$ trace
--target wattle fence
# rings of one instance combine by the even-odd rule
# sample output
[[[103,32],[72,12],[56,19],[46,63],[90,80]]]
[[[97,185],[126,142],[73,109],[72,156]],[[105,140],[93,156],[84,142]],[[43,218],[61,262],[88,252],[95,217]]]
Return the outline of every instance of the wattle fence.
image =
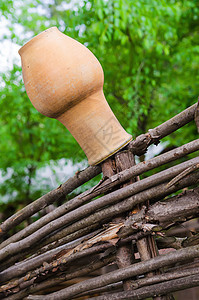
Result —
[[[143,155],[151,144],[158,144],[161,139],[187,124],[194,121],[199,132],[199,107],[197,103],[171,119],[144,134],[140,135],[125,148],[108,159],[102,164],[90,167],[77,173],[66,182],[22,209],[5,221],[0,226],[0,236],[2,240],[0,247],[0,299],[93,299],[97,300],[130,299],[144,299],[151,296],[155,299],[172,299],[171,293],[199,285],[199,226],[198,222],[199,210],[199,158],[198,154],[199,146],[199,139],[190,142],[145,161],[135,164],[134,155]],[[67,201],[50,212],[40,217],[40,211],[64,197],[102,172],[104,176],[97,185]],[[8,232],[33,215],[38,217],[36,221],[12,235]],[[162,171],[156,172],[156,168],[161,166]]]

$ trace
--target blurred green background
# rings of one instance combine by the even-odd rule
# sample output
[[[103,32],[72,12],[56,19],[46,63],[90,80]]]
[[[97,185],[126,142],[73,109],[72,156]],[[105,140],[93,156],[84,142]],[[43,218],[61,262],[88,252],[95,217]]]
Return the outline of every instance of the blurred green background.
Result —
[[[129,133],[134,137],[160,124],[196,102],[198,97],[199,85],[199,2],[195,0],[171,0],[167,1],[159,0],[96,0],[92,1],[32,0],[0,0],[0,51],[1,55],[0,76],[0,187],[0,216],[3,220],[20,208],[39,197],[61,181],[65,181],[70,172],[86,166],[86,157],[72,136],[58,121],[42,116],[31,104],[26,94],[22,79],[19,56],[13,55],[13,59],[9,58],[9,64],[6,63],[5,52],[9,55],[11,47],[16,50],[35,35],[52,26],[57,26],[59,30],[82,43],[94,53],[102,65],[105,75],[104,91],[108,102],[120,122]],[[166,147],[174,147],[179,146],[198,137],[196,127],[193,122],[164,140]],[[64,166],[71,170],[67,175],[65,171]],[[57,180],[55,175],[62,174]]]

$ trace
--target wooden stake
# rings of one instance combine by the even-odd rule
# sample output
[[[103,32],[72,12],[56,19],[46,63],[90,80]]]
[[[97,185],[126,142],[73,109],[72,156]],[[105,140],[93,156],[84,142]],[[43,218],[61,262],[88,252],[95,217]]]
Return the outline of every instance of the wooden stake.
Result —
[[[117,173],[126,169],[128,169],[134,165],[135,165],[134,155],[129,151],[128,150],[124,150],[117,153],[114,158],[109,158],[104,162],[102,164],[102,171],[104,176],[109,177],[110,177]],[[129,242],[117,248],[116,255],[116,260],[118,267],[118,268],[122,268],[127,267],[132,264],[135,260],[135,258],[131,242]],[[131,290],[131,286],[133,285],[133,280],[128,279],[130,280],[124,280],[123,283],[123,287],[125,291],[130,290]],[[123,214],[113,219],[113,223],[117,223],[124,222],[126,218],[126,214]],[[132,179],[126,183],[120,186],[123,187],[135,181],[136,180]]]

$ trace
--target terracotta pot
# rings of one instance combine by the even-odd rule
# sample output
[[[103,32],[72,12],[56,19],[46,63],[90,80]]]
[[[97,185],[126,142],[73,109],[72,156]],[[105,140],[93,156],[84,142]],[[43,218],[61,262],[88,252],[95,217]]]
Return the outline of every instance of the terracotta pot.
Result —
[[[23,77],[26,90],[29,98],[36,109],[45,116],[58,119],[71,133],[80,145],[87,156],[90,165],[94,165],[99,163],[123,147],[131,140],[131,136],[122,128],[112,112],[103,94],[103,85],[104,77],[102,68],[99,62],[93,54],[84,46],[75,40],[61,33],[56,27],[52,27],[39,34],[23,46],[19,51],[21,57]]]

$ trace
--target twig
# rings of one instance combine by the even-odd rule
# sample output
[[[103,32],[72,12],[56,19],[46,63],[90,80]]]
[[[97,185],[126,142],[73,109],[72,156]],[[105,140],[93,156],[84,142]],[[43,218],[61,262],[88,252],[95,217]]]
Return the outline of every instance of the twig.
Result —
[[[158,144],[159,140],[173,132],[182,127],[193,120],[194,119],[194,115],[197,107],[197,103],[196,103],[172,118],[153,129],[151,129],[146,133],[139,136],[134,140],[130,142],[130,146],[129,146],[132,152],[137,155],[141,155],[145,153],[149,145],[153,143]]]
[[[198,164],[191,166],[183,171],[170,181],[167,185],[167,187],[169,187],[176,184],[181,179],[192,172],[199,168],[199,164]]]
[[[78,177],[76,174],[58,188],[51,191],[45,195],[28,205],[13,215],[1,224],[0,229],[0,236],[2,236],[9,230],[26,219],[42,209],[56,201],[61,197],[70,193],[75,189],[96,176],[97,175],[101,173],[101,167],[99,166],[91,166],[78,173]]]
[[[51,287],[55,286],[65,281],[85,275],[89,274],[90,273],[107,265],[114,261],[115,257],[115,255],[111,253],[111,254],[101,257],[96,261],[96,259],[90,263],[89,264],[69,273],[67,272],[66,274],[62,273],[59,277],[55,277],[54,273],[52,279],[48,279],[48,278],[44,281],[40,283],[36,283],[36,277],[31,279],[32,280],[28,280],[28,276],[23,277],[19,280],[12,281],[7,284],[1,288],[0,289],[0,293],[4,293],[4,296],[10,295],[10,294],[14,293],[14,295],[7,298],[8,300],[15,299],[21,299],[31,293],[40,291],[41,290]],[[15,289],[13,290],[16,286],[22,291],[17,292],[17,294],[15,293]]]
[[[123,282],[119,282],[111,284],[110,284],[106,286],[100,288],[94,289],[91,290],[80,294],[80,295],[75,296],[74,299],[77,297],[87,296],[90,295],[99,294],[116,291],[116,290],[118,291],[122,291],[123,289]]]
[[[104,252],[106,249],[113,248],[112,244],[108,243],[102,243],[104,244],[97,245],[87,249],[85,249],[82,251],[76,252],[72,251],[68,252],[66,249],[66,252],[60,253],[61,257],[57,258],[57,260],[55,256],[55,259],[48,263],[44,262],[42,266],[32,271],[31,271],[27,274],[26,275],[29,280],[42,274],[45,275],[49,274],[50,270],[54,270],[53,272],[55,275],[55,272],[60,270],[64,265],[66,266],[73,261],[90,255],[95,253],[96,254],[102,252]],[[23,274],[27,272],[28,272],[29,266],[30,265],[26,264],[21,263],[21,264],[15,266],[0,273],[0,282],[2,283],[22,275]],[[22,266],[24,266],[24,269],[22,269]]]
[[[147,261],[137,263],[126,268],[120,269],[104,275],[99,276],[96,278],[91,279],[75,284],[72,286],[61,290],[47,295],[37,296],[29,296],[28,299],[38,299],[49,300],[58,299],[60,300],[65,299],[69,299],[74,296],[83,292],[88,291],[92,289],[97,288],[116,282],[135,276],[143,274],[163,267],[171,265],[178,262],[182,262],[186,260],[189,260],[194,258],[199,257],[199,246],[195,246],[184,249],[181,249],[166,255],[158,256]],[[197,275],[197,283],[198,285],[199,279]]]
[[[107,240],[109,240],[112,238],[118,238],[125,237],[126,235],[131,233],[137,230],[137,226],[133,229],[132,225],[135,223],[133,218],[131,216],[126,223],[127,228],[127,232],[126,233],[125,228],[126,227],[122,228],[122,223],[118,228],[118,225],[114,225],[114,226],[109,228],[109,234],[107,235],[105,229],[105,235]],[[28,263],[26,270],[24,266],[22,268],[22,263],[15,267],[12,267],[11,270],[6,270],[1,273],[0,274],[0,279],[3,280],[8,280],[12,278],[12,276],[19,276],[24,273],[22,272],[26,272],[29,270]],[[73,249],[65,255],[66,256],[72,255],[74,253],[75,249],[79,251],[79,250],[84,249],[84,244],[87,248],[89,245],[89,241],[88,241],[83,244],[74,249]],[[103,237],[103,232],[98,235],[99,239],[95,238],[95,237],[91,239],[91,241],[90,246],[93,242],[97,242],[105,239]],[[48,265],[47,266],[47,267],[41,269],[42,272],[47,271],[55,264],[52,263]],[[160,214],[160,220],[162,211],[158,214]],[[179,202],[178,206],[181,207],[181,205]],[[64,255],[62,258],[63,262],[64,261]],[[113,232],[112,233],[111,228],[113,228]],[[118,231],[119,228],[121,228],[119,232]],[[130,227],[130,231],[129,233],[129,229]],[[31,260],[29,263],[31,264]],[[198,176],[199,178],[199,173]],[[182,199],[183,201],[183,196]]]
[[[174,271],[173,273],[172,269],[170,272],[164,274],[158,275],[148,278],[144,278],[136,280],[132,286],[132,289],[138,289],[141,287],[149,285],[147,286],[149,286],[156,283],[165,282],[165,283],[169,280],[180,278],[181,278],[192,275],[199,274],[199,268],[188,268],[190,269],[186,269],[179,271]],[[89,295],[98,294],[104,292],[112,291],[114,290],[122,287],[121,283],[116,283],[109,285],[106,287],[104,287],[85,292],[78,296]],[[95,298],[93,299],[97,299],[99,298]]]
[[[103,196],[103,197],[85,205],[81,210],[79,209],[73,211],[64,216],[59,219],[53,221],[26,238],[22,240],[15,243],[10,244],[0,250],[0,260],[4,260],[7,256],[15,254],[21,251],[30,247],[35,243],[39,241],[49,233],[55,230],[64,225],[87,215],[102,207],[113,203],[130,196],[135,193],[135,186],[142,187],[143,189],[143,182],[147,182],[146,189],[148,186],[148,179],[144,179],[142,180],[122,188],[118,191],[114,191],[108,195]],[[76,223],[63,230],[65,234],[69,234],[73,232],[83,228],[85,223],[85,227],[92,225],[96,223],[100,220],[104,220],[111,217],[118,215],[120,213],[125,212],[133,208],[137,204],[150,199],[170,194],[171,192],[179,189],[179,187],[173,186],[167,189],[166,189],[164,184],[161,190],[161,187],[157,187],[149,189],[143,192],[137,194],[129,199],[125,200],[120,203],[104,209],[104,212],[97,212],[90,216],[85,219],[79,221],[79,226],[77,221]],[[197,182],[197,173],[193,175],[195,176],[189,175],[191,177],[184,181],[185,186],[190,180],[193,182]],[[165,178],[156,174],[156,178],[160,183]],[[168,170],[161,172],[162,173],[168,178],[169,172]],[[157,180],[155,183],[152,176],[150,183],[157,184]],[[53,237],[53,239],[57,240],[56,233]],[[74,231],[70,231],[71,226],[72,226],[73,230]],[[84,223],[88,219],[90,219],[89,224],[88,221]],[[173,176],[174,173],[170,174]]]
[[[197,273],[196,275],[192,275],[177,279],[171,280],[161,283],[138,289],[134,291],[121,292],[113,294],[105,295],[97,297],[91,298],[89,299],[94,300],[136,300],[143,299],[156,296],[159,295],[164,295],[168,293],[186,289],[189,288],[194,287],[199,285],[199,277]],[[40,296],[30,296],[32,297],[28,297],[28,299],[41,299]],[[61,299],[65,299],[63,298],[58,298]]]
[[[0,249],[11,243],[15,242],[19,240],[28,236],[51,221],[76,208],[95,197],[112,189],[119,184],[123,183],[131,178],[141,174],[147,171],[155,168],[172,161],[182,157],[188,154],[199,150],[199,139],[198,139],[189,143],[159,156],[151,159],[147,161],[142,162],[130,168],[112,176],[108,179],[103,182],[97,187],[93,191],[93,188],[74,198],[56,209],[52,212],[43,217],[22,230],[0,244]],[[193,163],[198,163],[197,157]],[[11,224],[8,226],[12,226],[12,219],[10,219]]]

